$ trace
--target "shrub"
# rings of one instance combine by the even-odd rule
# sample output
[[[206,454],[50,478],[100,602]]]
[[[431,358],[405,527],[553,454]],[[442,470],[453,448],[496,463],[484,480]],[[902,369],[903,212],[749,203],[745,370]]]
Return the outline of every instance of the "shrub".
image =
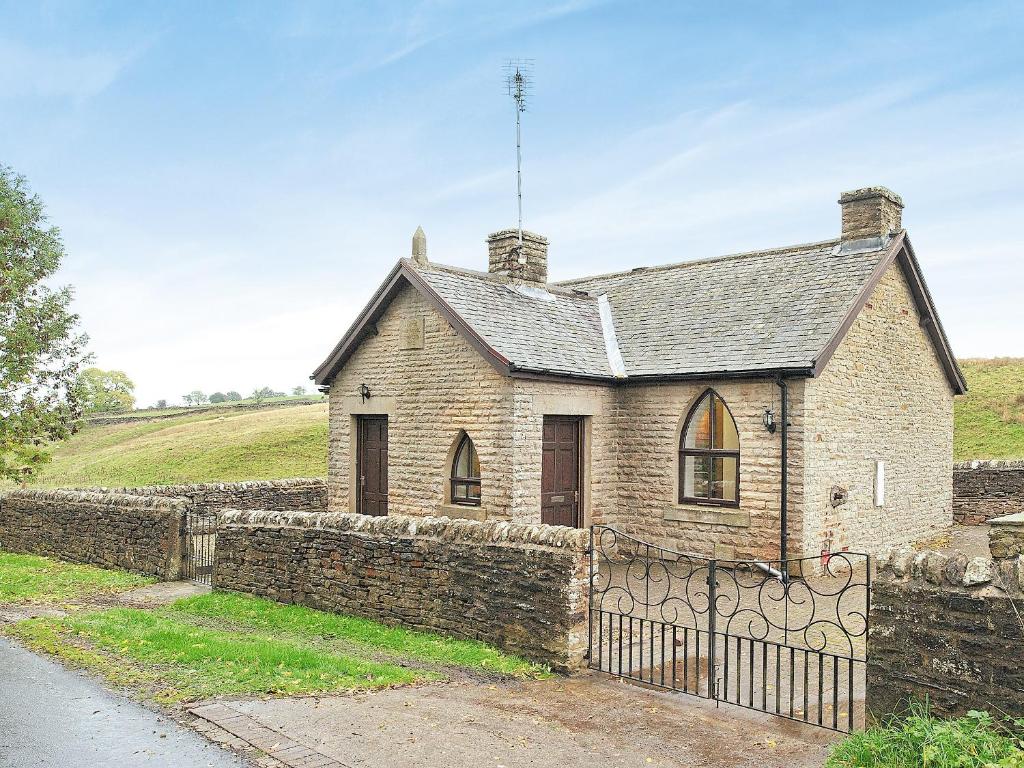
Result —
[[[825,768],[1024,768],[1024,721],[997,722],[988,712],[972,711],[964,718],[944,719],[932,716],[927,704],[914,703],[905,716],[891,719],[886,724],[853,734],[833,747]]]

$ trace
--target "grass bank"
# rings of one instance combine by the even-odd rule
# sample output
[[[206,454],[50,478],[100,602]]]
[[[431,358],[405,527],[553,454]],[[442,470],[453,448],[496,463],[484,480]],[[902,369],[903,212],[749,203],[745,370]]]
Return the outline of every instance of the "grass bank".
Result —
[[[996,358],[985,360],[959,360],[969,387],[968,394],[957,399],[955,405],[954,453],[956,460],[989,459],[1024,459],[1024,358]]]
[[[279,409],[243,410],[224,409],[198,414],[186,414],[161,420],[87,427],[54,448],[52,461],[43,467],[33,487],[122,486],[264,479],[326,475],[327,435],[327,404],[320,403]]]
[[[136,588],[152,583],[154,579],[121,571],[106,570],[86,565],[72,564],[40,556],[0,552],[0,603],[53,602],[59,603],[89,596],[111,594]]]
[[[215,593],[180,600],[166,607],[149,610],[119,608],[55,618],[30,619],[8,627],[6,632],[32,648],[102,675],[111,683],[134,689],[143,696],[167,705],[222,695],[292,695],[384,687],[443,678],[457,671],[524,677],[544,676],[546,670],[480,643],[385,626],[366,620],[326,613],[299,606],[284,606],[263,599],[235,594]]]

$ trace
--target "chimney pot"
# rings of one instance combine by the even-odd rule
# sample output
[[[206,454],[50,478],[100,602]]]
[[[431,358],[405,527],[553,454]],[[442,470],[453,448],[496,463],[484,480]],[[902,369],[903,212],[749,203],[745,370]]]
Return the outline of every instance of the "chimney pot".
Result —
[[[489,256],[489,272],[506,275],[516,280],[542,284],[547,282],[547,259],[548,239],[542,236],[528,231],[522,231],[522,244],[520,248],[518,229],[507,229],[490,234],[487,239]]]
[[[842,193],[839,202],[842,212],[842,227],[841,241],[846,242],[875,238],[884,238],[901,230],[901,214],[904,204],[900,196],[885,187],[875,186]]]

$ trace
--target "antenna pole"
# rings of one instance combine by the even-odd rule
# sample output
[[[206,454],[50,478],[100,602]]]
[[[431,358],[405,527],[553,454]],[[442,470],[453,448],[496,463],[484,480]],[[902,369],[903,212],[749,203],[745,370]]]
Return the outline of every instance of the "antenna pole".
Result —
[[[533,61],[528,59],[508,60],[505,66],[508,92],[514,100],[516,111],[516,168],[518,223],[518,248],[521,255],[523,244],[522,182],[521,114],[526,111],[527,100],[532,82],[531,72]]]
[[[523,225],[522,202],[522,183],[521,166],[522,162],[521,145],[521,110],[517,108],[516,113],[516,145],[517,167],[517,190],[518,212],[518,243],[522,248],[523,240]]]

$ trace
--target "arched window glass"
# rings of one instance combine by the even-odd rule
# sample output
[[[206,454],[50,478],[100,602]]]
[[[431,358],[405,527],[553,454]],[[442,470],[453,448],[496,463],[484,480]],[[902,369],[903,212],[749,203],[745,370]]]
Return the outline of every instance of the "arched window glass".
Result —
[[[739,471],[740,457],[738,433],[735,422],[724,401],[712,390],[707,390],[688,414],[679,446],[679,501],[734,506],[739,505]]]
[[[468,435],[463,435],[455,454],[452,467],[451,486],[451,501],[456,504],[479,506],[481,497],[481,479],[479,459],[473,442]]]

